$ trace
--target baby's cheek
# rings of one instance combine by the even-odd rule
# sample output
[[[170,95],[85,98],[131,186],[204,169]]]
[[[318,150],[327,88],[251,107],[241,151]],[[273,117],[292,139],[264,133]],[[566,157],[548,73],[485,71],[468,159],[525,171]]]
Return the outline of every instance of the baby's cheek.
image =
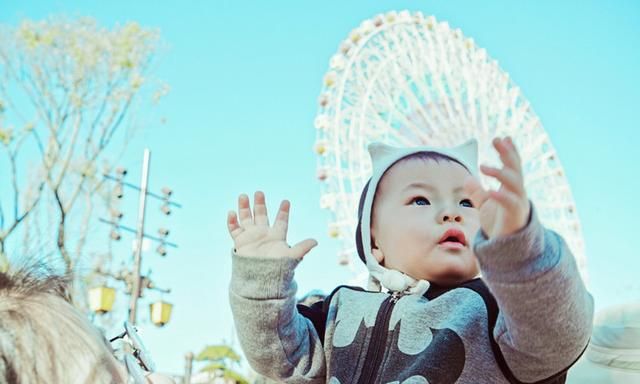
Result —
[[[478,231],[480,230],[481,226],[480,222],[479,217],[475,217],[470,219],[467,223],[467,228],[469,228],[469,234],[470,238],[466,239],[469,244],[472,244],[475,237]]]

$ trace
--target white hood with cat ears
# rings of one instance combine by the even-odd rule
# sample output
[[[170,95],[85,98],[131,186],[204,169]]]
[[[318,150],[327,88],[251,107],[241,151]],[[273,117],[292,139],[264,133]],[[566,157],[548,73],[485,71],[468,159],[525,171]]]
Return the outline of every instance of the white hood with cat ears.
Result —
[[[473,175],[477,175],[477,161],[478,157],[477,142],[474,138],[454,148],[440,148],[425,146],[406,148],[396,148],[380,143],[373,143],[368,146],[368,150],[371,157],[373,171],[366,194],[363,207],[360,226],[363,249],[367,267],[370,274],[368,289],[379,290],[383,287],[391,291],[396,291],[414,293],[422,295],[429,287],[429,282],[425,280],[417,280],[399,271],[385,268],[378,263],[371,251],[371,212],[374,198],[379,182],[386,171],[399,160],[413,154],[420,152],[436,152],[450,157],[465,165]]]

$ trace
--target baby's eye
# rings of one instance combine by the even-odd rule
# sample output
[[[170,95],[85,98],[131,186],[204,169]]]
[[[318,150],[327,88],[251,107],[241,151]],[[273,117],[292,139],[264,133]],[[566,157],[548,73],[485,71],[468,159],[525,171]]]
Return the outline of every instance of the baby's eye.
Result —
[[[460,203],[461,206],[466,207],[473,208],[473,204],[470,199],[463,199]]]
[[[430,205],[430,203],[428,199],[423,197],[415,197],[411,200],[411,204],[414,205]]]

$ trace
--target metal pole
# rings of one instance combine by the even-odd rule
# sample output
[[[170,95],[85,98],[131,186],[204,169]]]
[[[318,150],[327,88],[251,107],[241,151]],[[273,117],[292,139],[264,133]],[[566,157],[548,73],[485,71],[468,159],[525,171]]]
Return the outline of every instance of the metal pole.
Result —
[[[185,356],[185,373],[183,381],[183,384],[191,384],[192,367],[192,363],[194,358],[194,354],[192,352],[188,352]]]
[[[132,325],[136,325],[137,301],[141,294],[141,271],[142,247],[144,232],[144,227],[146,203],[150,157],[150,153],[149,149],[144,149],[144,155],[141,182],[139,206],[137,232],[136,240],[137,240],[134,259],[133,284],[129,312],[129,321]]]

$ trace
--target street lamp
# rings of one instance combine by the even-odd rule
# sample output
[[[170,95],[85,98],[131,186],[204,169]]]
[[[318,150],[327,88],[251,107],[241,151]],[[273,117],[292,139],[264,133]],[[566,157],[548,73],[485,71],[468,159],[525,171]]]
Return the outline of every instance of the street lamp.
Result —
[[[173,305],[167,302],[161,300],[154,303],[150,304],[150,317],[152,322],[157,326],[161,327],[168,323],[170,319],[171,314]]]
[[[99,314],[103,314],[110,311],[113,307],[115,299],[116,293],[115,289],[107,286],[100,286],[89,289],[89,305],[91,310]]]

